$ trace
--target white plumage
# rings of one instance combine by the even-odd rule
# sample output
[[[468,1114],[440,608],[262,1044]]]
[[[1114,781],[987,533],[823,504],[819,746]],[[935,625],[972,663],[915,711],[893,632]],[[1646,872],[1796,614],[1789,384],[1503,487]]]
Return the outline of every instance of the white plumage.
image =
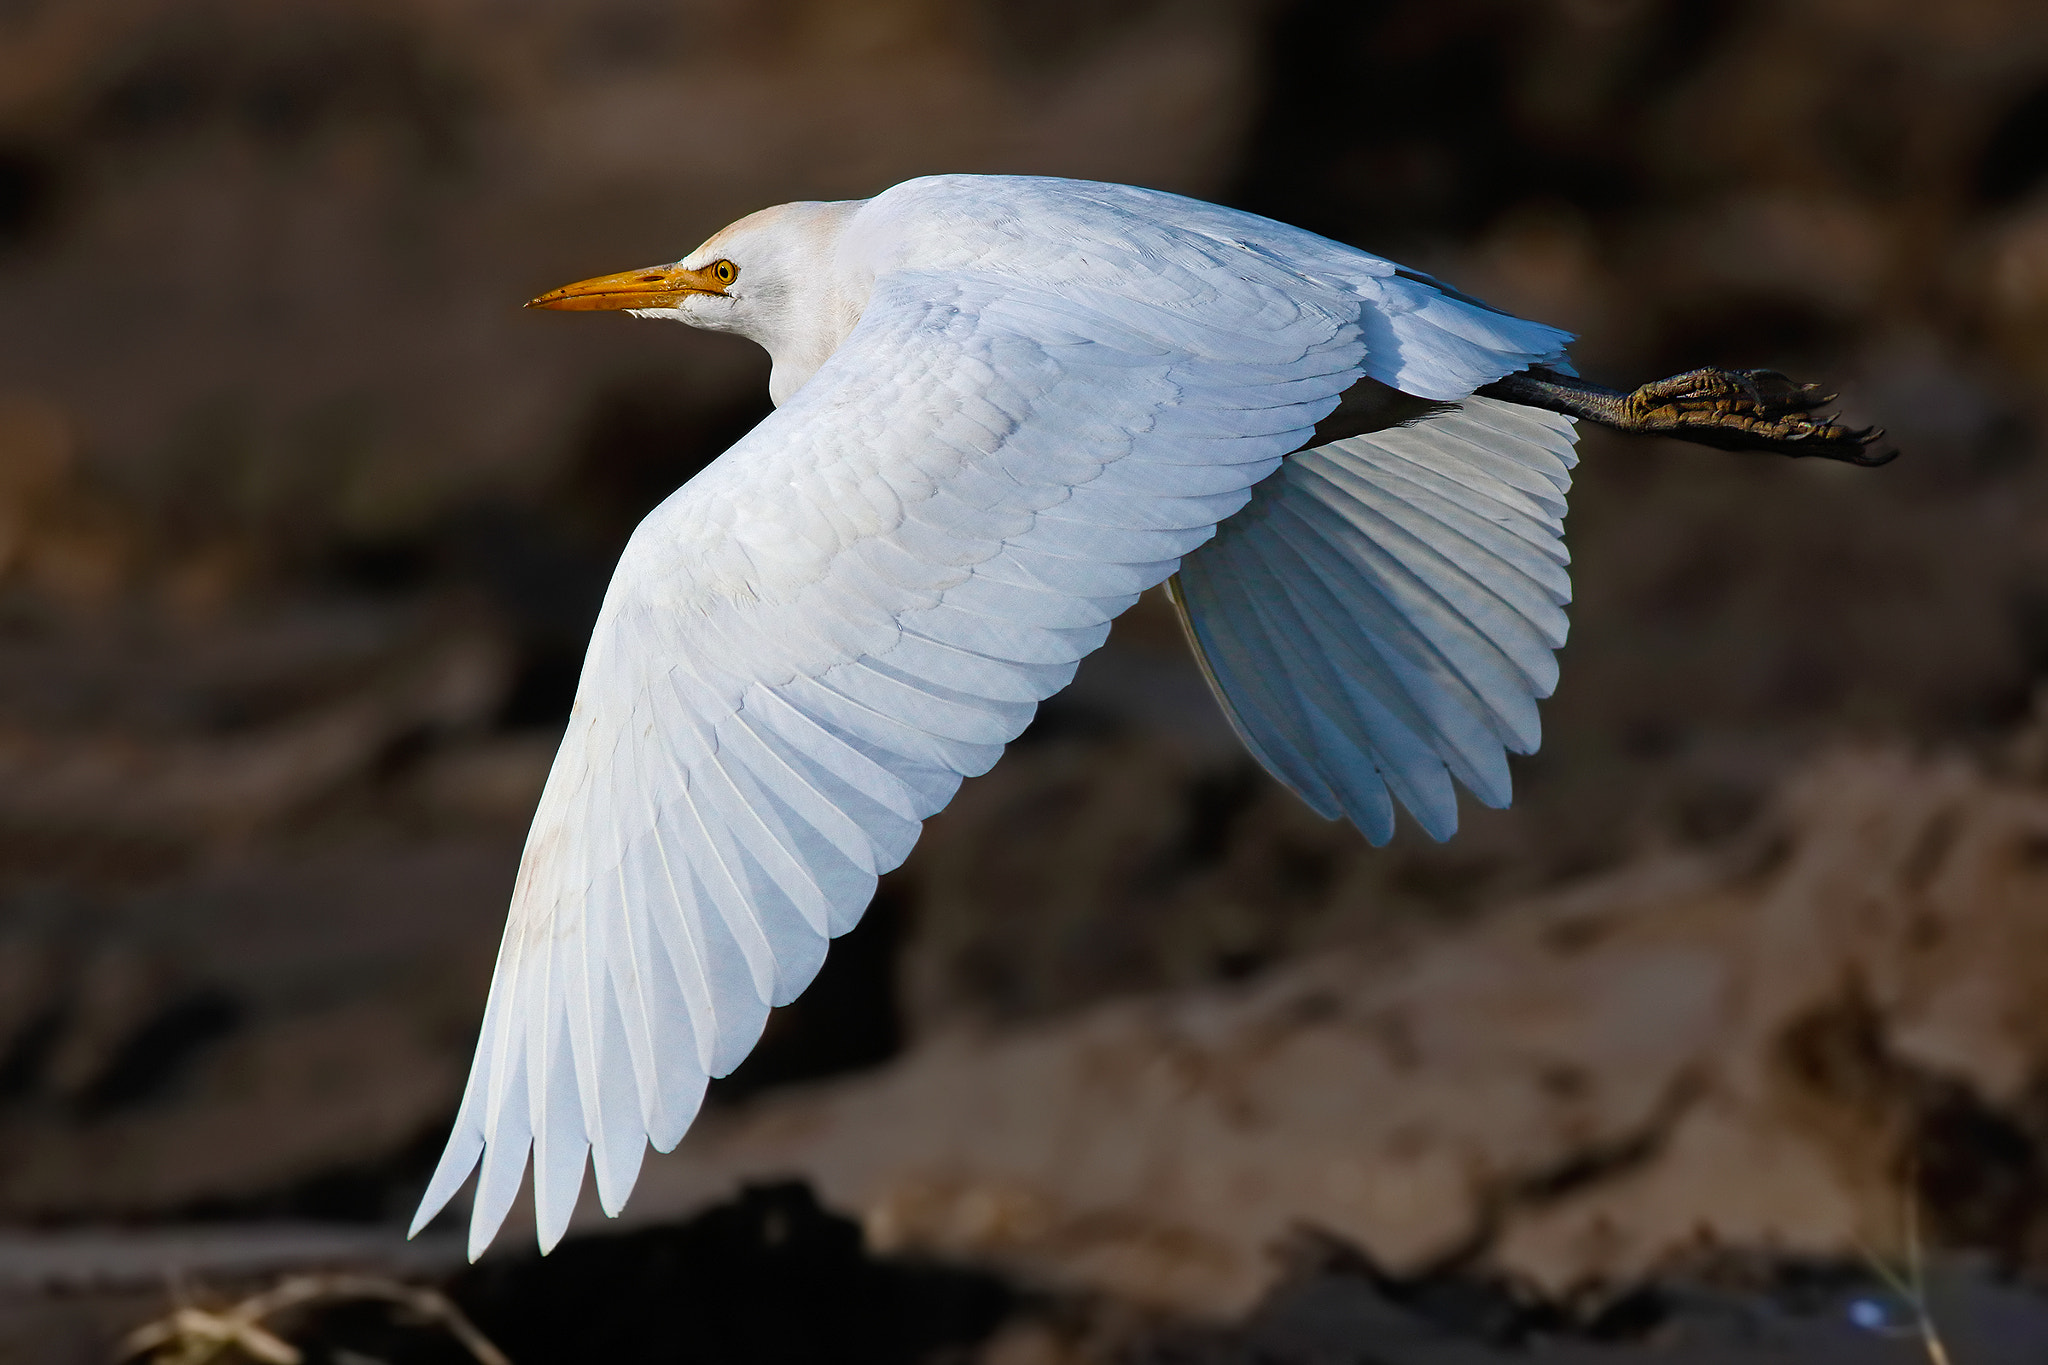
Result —
[[[865,202],[784,206],[740,221],[673,266],[568,288],[554,307],[623,307],[750,336],[771,351],[776,412],[653,512],[631,537],[602,606],[571,717],[528,838],[466,1095],[413,1230],[446,1205],[481,1159],[469,1244],[473,1257],[490,1242],[515,1197],[530,1149],[541,1247],[563,1235],[589,1158],[608,1214],[625,1203],[648,1142],[665,1152],[683,1137],[710,1078],[739,1064],[772,1007],[793,1000],[963,778],[985,771],[1141,592],[1169,578],[1232,723],[1265,766],[1324,815],[1346,814],[1376,843],[1391,835],[1395,798],[1439,839],[1456,828],[1454,777],[1490,806],[1509,800],[1505,751],[1532,751],[1570,596],[1560,535],[1573,436],[1569,419],[1470,395],[1527,365],[1562,361],[1565,334],[1476,305],[1390,263],[1273,221],[1157,192],[1071,181],[951,176],[909,181]],[[1290,456],[1362,377],[1456,409]]]

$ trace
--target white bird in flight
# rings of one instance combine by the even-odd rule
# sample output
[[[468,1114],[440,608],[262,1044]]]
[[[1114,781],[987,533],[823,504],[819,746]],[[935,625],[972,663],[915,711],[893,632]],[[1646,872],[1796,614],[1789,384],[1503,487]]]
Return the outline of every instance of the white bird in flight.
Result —
[[[470,1076],[449,1143],[412,1226],[419,1232],[481,1163],[468,1238],[472,1259],[491,1242],[515,1198],[531,1151],[541,1250],[564,1235],[590,1159],[606,1214],[626,1203],[648,1144],[667,1152],[690,1127],[707,1085],[748,1055],[771,1008],[793,1000],[965,777],[985,772],[1142,592],[1165,581],[1230,724],[1267,770],[1326,818],[1347,817],[1376,845],[1391,837],[1396,802],[1438,840],[1456,829],[1454,779],[1488,807],[1509,803],[1508,754],[1535,751],[1570,594],[1562,532],[1577,417],[1718,444],[1876,463],[1874,436],[1813,414],[1827,398],[1768,371],[1699,370],[1622,394],[1575,379],[1565,361],[1567,333],[1494,310],[1422,274],[1279,222],[1156,191],[1049,178],[942,176],[911,180],[865,201],[784,204],[741,219],[674,264],[573,283],[532,302],[555,310],[615,309],[745,336],[769,351],[774,413],[652,512],[629,539],[603,602],[567,728],[528,836]]]

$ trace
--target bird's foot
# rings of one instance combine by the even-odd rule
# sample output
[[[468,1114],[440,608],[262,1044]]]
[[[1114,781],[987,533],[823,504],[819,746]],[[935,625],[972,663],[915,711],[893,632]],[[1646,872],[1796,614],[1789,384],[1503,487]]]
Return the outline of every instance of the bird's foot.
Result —
[[[1834,401],[1835,395],[1822,393],[1818,384],[1801,384],[1776,371],[1703,368],[1642,385],[1624,398],[1616,425],[1626,430],[1668,436],[1727,449],[1760,449],[1795,457],[1818,456],[1868,467],[1889,463],[1899,452],[1871,448],[1884,434],[1880,427],[1851,428],[1819,410]]]

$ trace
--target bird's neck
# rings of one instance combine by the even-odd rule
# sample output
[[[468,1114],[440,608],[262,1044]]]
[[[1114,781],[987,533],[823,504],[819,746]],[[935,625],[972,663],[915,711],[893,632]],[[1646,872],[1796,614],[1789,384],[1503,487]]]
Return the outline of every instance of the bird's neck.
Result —
[[[873,273],[841,249],[846,225],[866,201],[786,205],[785,260],[778,275],[783,282],[775,298],[765,299],[751,320],[746,333],[769,353],[772,363],[769,389],[771,401],[780,406],[810,379],[856,326],[872,289]]]

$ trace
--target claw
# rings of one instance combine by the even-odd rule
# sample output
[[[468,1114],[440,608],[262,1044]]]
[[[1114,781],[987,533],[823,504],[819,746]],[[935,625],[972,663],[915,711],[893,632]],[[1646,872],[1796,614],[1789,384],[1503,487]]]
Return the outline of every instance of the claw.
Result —
[[[1896,449],[1874,452],[1868,448],[1886,434],[1883,428],[1872,425],[1859,430],[1830,426],[1812,432],[1822,437],[1825,448],[1811,451],[1784,452],[1790,454],[1809,454],[1838,460],[1862,467],[1875,467],[1890,463],[1900,453]],[[1788,442],[1805,438],[1802,436],[1784,438]]]
[[[1739,371],[1707,369],[1689,372],[1642,386],[1627,400],[1635,430],[1664,432],[1713,445],[1764,449],[1795,456],[1819,456],[1861,463],[1886,463],[1896,452],[1870,457],[1863,448],[1876,438],[1873,428],[1855,432],[1841,425],[1838,411],[1820,411],[1838,398],[1815,383],[1799,383],[1775,370],[1760,369]]]
[[[1844,452],[1839,458],[1860,467],[1873,468],[1887,464],[1898,457],[1900,452],[1896,448],[1873,453],[1867,447],[1884,436],[1884,428],[1872,427],[1857,435],[1862,446],[1852,452]]]

